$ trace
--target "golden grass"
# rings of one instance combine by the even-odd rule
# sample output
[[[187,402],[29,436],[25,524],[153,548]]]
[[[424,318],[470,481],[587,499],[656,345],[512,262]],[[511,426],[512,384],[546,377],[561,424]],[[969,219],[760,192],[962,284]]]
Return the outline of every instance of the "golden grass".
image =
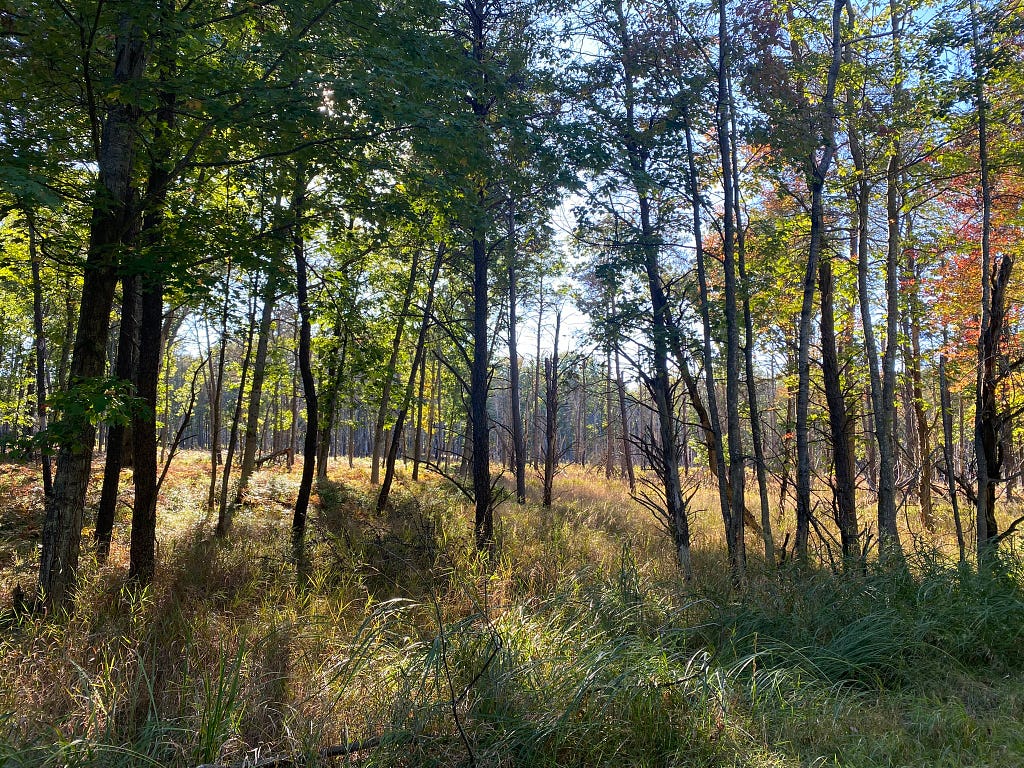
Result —
[[[185,453],[176,461],[160,498],[158,570],[155,587],[141,592],[124,587],[128,526],[119,519],[108,565],[84,557],[76,612],[49,620],[24,619],[0,636],[0,764],[144,765],[186,766],[273,751],[303,751],[376,734],[417,734],[414,742],[361,755],[360,760],[409,765],[457,764],[468,759],[450,709],[450,691],[465,691],[456,706],[480,763],[488,765],[829,765],[1024,764],[1024,677],[1017,668],[991,675],[954,671],[931,686],[858,692],[790,677],[770,696],[753,694],[745,677],[707,655],[728,630],[708,625],[731,600],[715,491],[706,480],[694,500],[697,591],[682,590],[668,540],[617,479],[606,480],[602,470],[566,467],[557,479],[554,507],[504,502],[497,515],[498,556],[482,562],[471,547],[471,509],[449,485],[431,476],[414,485],[401,465],[389,511],[374,514],[368,461],[334,462],[318,494],[308,538],[310,568],[298,577],[286,543],[299,469],[259,471],[228,539],[213,539],[204,507],[208,466],[202,454]],[[31,587],[39,509],[30,468],[1,466],[0,492],[27,506],[5,508],[0,567],[7,582]],[[782,585],[753,556],[751,594],[767,603]],[[948,554],[952,522],[940,516],[939,547]],[[913,513],[902,518],[906,543],[918,534]],[[776,527],[778,542],[793,525],[788,514]],[[531,473],[528,497],[539,498],[539,479]],[[760,543],[748,532],[748,548],[756,553]],[[749,507],[758,508],[752,482]]]

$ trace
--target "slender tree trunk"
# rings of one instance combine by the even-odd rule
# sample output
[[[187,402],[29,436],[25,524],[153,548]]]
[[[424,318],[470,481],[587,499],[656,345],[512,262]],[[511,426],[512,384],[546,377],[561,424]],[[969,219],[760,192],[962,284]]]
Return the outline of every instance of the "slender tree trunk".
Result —
[[[509,253],[508,280],[508,293],[509,329],[508,333],[510,401],[513,456],[517,503],[523,504],[526,500],[526,449],[521,407],[521,396],[520,373],[517,343],[517,273],[514,219],[510,208],[508,229]]]
[[[605,349],[605,410],[606,452],[605,471],[606,479],[611,479],[614,470],[615,458],[615,443],[613,406],[613,386],[611,360],[611,345]]]
[[[559,368],[560,364],[558,347],[561,321],[561,310],[557,309],[555,315],[555,325],[552,355],[545,360],[545,421],[544,464],[542,506],[551,508],[553,497],[553,483],[558,461],[558,424],[559,396]]]
[[[94,538],[96,553],[100,562],[105,562],[109,553],[115,519],[126,434],[126,426],[122,423],[112,423],[109,428],[107,450],[100,500],[97,511]],[[114,375],[121,381],[131,383],[134,390],[138,357],[139,331],[141,308],[141,278],[137,275],[127,275],[122,278],[122,296],[120,326]]]
[[[811,322],[816,273],[824,236],[824,186],[836,150],[834,100],[843,49],[841,45],[841,17],[845,0],[834,0],[831,23],[831,59],[821,111],[825,118],[823,129],[825,142],[820,159],[816,154],[808,160],[808,185],[811,191],[811,232],[798,332],[798,391],[796,411],[797,471],[797,532],[795,545],[799,557],[806,562],[811,515],[811,477],[809,431],[809,399],[810,392],[809,361]]]
[[[420,363],[415,436],[413,447],[413,467],[411,475],[411,479],[415,482],[419,480],[419,469],[422,458],[423,448],[423,406],[425,394],[426,364],[426,355],[422,355]],[[429,453],[429,443],[427,449]]]
[[[892,437],[892,413],[885,419],[885,400],[879,362],[878,346],[876,341],[868,287],[869,253],[869,211],[870,189],[865,176],[867,172],[865,156],[856,130],[850,129],[851,153],[858,176],[856,184],[857,232],[857,267],[858,293],[869,375],[871,406],[870,418],[873,424],[878,452],[877,502],[879,529],[885,526],[890,532],[894,529],[896,516],[895,493],[895,449]],[[887,262],[886,288],[890,298],[888,302],[889,312],[895,302],[895,273]]]
[[[909,366],[911,374],[913,415],[916,432],[921,473],[918,491],[922,524],[927,531],[934,532],[935,526],[932,499],[932,472],[930,424],[925,410],[924,393],[921,365],[920,322],[921,308],[918,294],[916,260],[912,249],[907,249],[907,264],[909,275],[909,288],[908,337],[910,344]]]
[[[946,354],[941,352],[939,360],[939,373],[940,403],[942,412],[943,444],[943,451],[946,477],[950,498],[957,538],[960,563],[966,563],[966,542],[959,507],[956,483],[956,471],[954,465],[952,410],[949,387],[946,369]],[[944,332],[944,344],[949,342]]]
[[[539,467],[539,436],[541,431],[540,414],[541,345],[541,341],[543,325],[544,295],[543,276],[541,274],[538,286],[538,313],[532,401],[532,426],[531,453],[533,468],[536,472]]]
[[[757,384],[754,365],[754,331],[750,303],[750,293],[751,287],[746,270],[745,231],[741,218],[741,201],[736,141],[731,141],[732,169],[735,179],[733,189],[735,200],[734,209],[736,220],[736,250],[738,271],[742,287],[742,303],[745,336],[744,349],[744,360],[751,431],[751,440],[754,451],[755,467],[760,506],[761,530],[766,562],[772,565],[775,561],[775,548],[772,528],[761,420],[762,416],[758,404]],[[735,114],[731,111],[732,132],[735,137]]]
[[[340,353],[328,370],[329,391],[327,404],[323,411],[317,462],[317,480],[327,480],[327,468],[331,443],[342,380],[345,370],[349,335],[347,327],[342,334]],[[337,334],[338,326],[334,329]]]
[[[735,252],[736,223],[734,186],[735,180],[732,165],[733,152],[731,130],[730,41],[726,0],[719,0],[719,51],[718,74],[717,126],[723,189],[723,255],[726,334],[726,393],[729,460],[729,477],[732,494],[730,514],[726,521],[726,537],[734,581],[739,585],[745,579],[746,561],[743,518],[745,509],[745,456],[740,418],[740,334],[737,307],[736,263]]]
[[[255,357],[253,363],[252,383],[248,399],[246,421],[240,466],[240,474],[233,504],[237,507],[241,502],[255,467],[256,455],[260,444],[259,419],[262,402],[262,394],[266,372],[266,366],[277,286],[275,270],[271,268],[267,272],[263,295],[263,303],[259,325]]]
[[[380,461],[384,448],[384,435],[386,419],[390,406],[390,398],[399,356],[405,323],[416,285],[420,253],[418,249],[413,252],[413,258],[400,312],[397,319],[396,331],[392,343],[391,352],[382,383],[382,394],[374,430],[371,465],[371,484],[378,485],[380,480]]]
[[[301,161],[296,170],[296,183],[289,211],[293,217],[291,234],[297,281],[297,299],[300,322],[299,335],[298,360],[305,402],[306,427],[303,445],[303,464],[292,524],[292,545],[296,563],[301,565],[308,506],[314,478],[317,448],[318,420],[318,404],[312,367],[311,326],[307,284],[307,268],[302,227],[305,210],[307,179],[305,162]]]
[[[228,494],[233,461],[238,439],[239,427],[243,410],[244,396],[251,361],[256,322],[255,317],[257,299],[255,287],[251,298],[252,304],[248,320],[245,346],[239,380],[238,390],[229,433],[229,440],[223,474],[218,509],[218,519],[216,530],[217,536],[223,536],[230,527],[232,520],[232,510],[228,502]]]
[[[444,247],[439,247],[435,259],[428,286],[428,290],[412,363],[406,385],[395,421],[385,461],[385,472],[378,497],[376,507],[377,512],[383,512],[386,507],[395,472],[395,465],[399,446],[401,442],[406,417],[413,395],[417,373],[420,368],[424,356],[428,330],[430,323],[436,284],[445,252]]]
[[[477,548],[482,551],[493,548],[493,515],[490,468],[490,435],[488,411],[489,371],[488,290],[488,265],[489,259],[482,231],[477,231],[472,242],[472,249],[474,270],[473,283],[473,353],[470,377],[470,414],[472,441],[472,481],[475,504],[474,532]]]
[[[43,304],[41,274],[41,259],[38,250],[34,211],[30,210],[26,214],[29,236],[29,251],[31,267],[33,298],[33,321],[35,356],[36,421],[35,428],[37,433],[45,431],[47,424],[47,412],[46,399],[47,395],[46,372],[47,346],[43,320]],[[51,458],[47,450],[41,450],[41,464],[44,495],[44,500],[52,495],[53,485]]]
[[[629,489],[631,494],[636,494],[636,481],[631,448],[631,436],[629,426],[625,384],[621,370],[619,349],[616,343],[615,352],[616,386],[618,394],[619,412],[621,427],[621,434],[623,446],[623,471],[628,480]]]
[[[703,336],[702,352],[706,390],[708,399],[708,421],[710,429],[710,439],[715,451],[709,451],[709,462],[713,462],[715,467],[713,472],[717,478],[720,508],[726,528],[730,527],[731,505],[731,491],[725,465],[717,396],[713,373],[712,332],[708,283],[703,246],[701,216],[701,195],[688,110],[684,116],[689,191],[693,216],[693,230]]]
[[[834,282],[830,257],[825,256],[819,260],[819,280],[821,311],[820,327],[821,333],[823,379],[828,408],[835,484],[835,496],[838,524],[845,567],[851,567],[860,554],[855,491],[855,477],[854,456],[851,451],[853,421],[850,417],[842,388],[840,366],[836,339],[834,313]]]
[[[221,446],[222,412],[222,399],[226,358],[228,321],[230,316],[231,274],[231,263],[229,259],[225,279],[225,293],[221,319],[220,335],[216,369],[211,372],[211,395],[210,399],[211,419],[211,438],[210,442],[211,460],[211,475],[207,501],[207,511],[211,514],[215,506],[218,472],[218,466],[222,463]]]

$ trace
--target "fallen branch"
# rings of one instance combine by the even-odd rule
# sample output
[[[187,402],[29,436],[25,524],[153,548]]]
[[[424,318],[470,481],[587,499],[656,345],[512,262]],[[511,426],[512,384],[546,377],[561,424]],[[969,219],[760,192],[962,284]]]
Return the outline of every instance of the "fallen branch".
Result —
[[[285,455],[289,452],[290,448],[284,448],[282,449],[262,457],[256,459],[255,464],[256,468],[261,468],[263,464],[270,462]]]
[[[322,749],[316,753],[317,760],[323,760],[347,756],[360,752],[377,748],[386,743],[397,744],[411,741],[413,737],[411,733],[396,733],[330,746]],[[306,764],[307,757],[287,755],[271,755],[251,763],[247,758],[236,764],[214,763],[208,763],[197,766],[196,768],[288,768]]]

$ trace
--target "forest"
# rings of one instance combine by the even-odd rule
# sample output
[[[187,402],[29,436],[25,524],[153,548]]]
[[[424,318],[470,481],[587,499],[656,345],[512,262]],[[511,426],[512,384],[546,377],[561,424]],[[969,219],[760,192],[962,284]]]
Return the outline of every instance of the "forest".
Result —
[[[1015,0],[145,0],[0,0],[0,766],[224,768],[306,766],[1024,766],[1024,392],[1024,279],[1014,265],[1024,246],[1024,4]]]

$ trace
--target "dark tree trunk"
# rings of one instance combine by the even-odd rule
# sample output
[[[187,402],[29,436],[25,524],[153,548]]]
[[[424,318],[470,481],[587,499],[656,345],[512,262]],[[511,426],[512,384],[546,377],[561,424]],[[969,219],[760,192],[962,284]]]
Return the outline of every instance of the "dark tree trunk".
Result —
[[[163,302],[165,272],[168,266],[159,255],[162,242],[167,197],[172,179],[169,168],[169,131],[174,125],[176,95],[164,87],[176,64],[176,49],[171,41],[170,31],[175,11],[175,0],[166,0],[160,5],[161,25],[158,39],[158,62],[161,83],[154,123],[153,145],[154,151],[149,170],[141,242],[151,258],[137,265],[142,281],[141,314],[139,329],[139,352],[136,389],[144,408],[133,417],[132,430],[134,461],[133,479],[135,496],[133,505],[129,566],[129,576],[144,585],[152,582],[156,565],[156,514],[158,492],[156,411],[164,329]]]
[[[328,397],[326,406],[323,410],[317,461],[317,480],[326,480],[332,433],[333,433],[341,386],[346,364],[349,334],[347,328],[341,334],[341,345],[340,354],[335,353],[333,362],[329,367],[327,376],[329,383]],[[341,323],[340,318],[334,330],[337,336]]]
[[[251,299],[252,305],[248,319],[245,346],[239,380],[238,390],[230,428],[229,437],[218,505],[218,519],[215,533],[222,537],[230,527],[232,520],[232,509],[228,502],[228,494],[232,467],[237,445],[239,428],[243,409],[244,394],[251,362],[253,342],[255,333],[255,313],[257,300],[255,286]]]
[[[807,263],[803,285],[803,293],[798,332],[798,392],[796,408],[797,474],[796,482],[797,500],[797,532],[795,545],[799,557],[806,562],[811,516],[811,475],[809,433],[810,369],[809,360],[811,325],[816,274],[825,230],[823,194],[826,180],[836,151],[834,102],[843,49],[841,45],[841,16],[845,4],[844,0],[834,0],[831,22],[831,58],[821,112],[824,116],[822,127],[824,144],[820,158],[816,154],[808,159],[807,180],[811,193],[811,229]]]
[[[558,461],[558,427],[559,395],[559,352],[558,348],[561,319],[560,308],[555,315],[555,325],[552,355],[545,360],[545,408],[544,465],[542,502],[543,507],[551,507],[553,499],[553,483]]]
[[[818,274],[821,308],[820,328],[821,332],[823,378],[828,409],[835,485],[835,497],[838,523],[845,567],[850,567],[860,555],[855,490],[855,474],[854,457],[851,451],[853,422],[848,413],[847,403],[842,390],[840,365],[836,340],[834,314],[834,282],[830,257],[820,258]]]
[[[305,164],[301,162],[296,171],[296,183],[290,209],[293,218],[291,235],[296,268],[298,309],[300,318],[298,360],[305,403],[306,426],[303,447],[303,464],[292,524],[292,544],[296,562],[301,564],[308,506],[314,478],[317,448],[318,418],[318,404],[312,367],[311,326],[307,284],[307,268],[302,227],[305,208],[307,178]]]
[[[126,440],[126,425],[118,422],[110,425],[100,501],[97,512],[94,539],[97,556],[101,563],[106,560],[109,553],[115,519],[121,469],[124,465],[123,456]],[[141,306],[141,278],[137,275],[125,275],[122,279],[122,297],[120,326],[115,371],[115,375],[120,381],[132,383],[133,390],[136,384]]]
[[[718,141],[723,183],[723,255],[726,334],[726,392],[729,459],[729,477],[732,494],[730,514],[726,522],[726,537],[734,581],[739,584],[745,579],[746,561],[743,518],[745,509],[745,457],[740,419],[740,333],[737,312],[737,293],[735,247],[736,225],[734,183],[732,164],[730,59],[730,43],[726,0],[719,0],[719,47],[717,115]]]
[[[137,215],[133,209],[132,171],[136,155],[139,108],[135,103],[114,100],[108,109],[104,123],[98,160],[99,178],[93,202],[89,246],[86,258],[82,297],[68,381],[69,391],[82,394],[104,371],[111,310],[116,285],[119,248]],[[95,426],[87,419],[64,413],[60,418],[69,437],[59,447],[53,493],[47,500],[43,527],[38,589],[38,598],[47,609],[58,610],[74,591],[80,548],[86,496],[96,432]],[[147,53],[143,30],[130,13],[121,14],[115,45],[114,85],[131,87],[142,79]]]
[[[422,460],[423,446],[423,408],[425,393],[426,365],[426,356],[423,355],[420,362],[415,435],[413,446],[413,465],[411,478],[414,482],[419,480],[419,468]]]
[[[248,400],[246,422],[238,484],[233,503],[236,507],[241,501],[255,467],[256,456],[260,441],[259,428],[259,418],[262,402],[262,392],[265,379],[267,358],[277,287],[274,268],[269,268],[267,272],[267,281],[264,288],[263,301],[257,339],[256,351],[253,363],[252,383]]]
[[[376,504],[377,511],[382,512],[386,507],[390,491],[394,478],[398,448],[401,442],[406,418],[412,399],[417,375],[424,357],[427,337],[433,305],[436,284],[445,251],[445,248],[438,248],[428,286],[428,292],[416,344],[413,361],[392,432],[385,461],[385,472]]]
[[[420,253],[418,249],[414,253],[401,309],[397,321],[396,331],[392,342],[391,353],[383,377],[381,400],[374,429],[371,464],[371,484],[377,485],[380,480],[380,460],[384,449],[385,425],[390,405],[390,399],[399,356],[405,323],[415,289]]]
[[[508,333],[510,401],[513,459],[517,502],[521,504],[526,502],[526,449],[521,407],[521,396],[520,373],[517,344],[517,274],[514,219],[510,209],[508,230],[509,248],[508,285],[509,297],[508,301],[509,321]]]
[[[482,232],[477,232],[472,241],[472,249],[474,270],[473,285],[473,353],[470,377],[470,416],[472,440],[472,482],[475,506],[474,531],[478,550],[490,550],[493,546],[493,515],[490,467],[490,442],[488,410],[489,373],[488,290],[488,255]]]
[[[31,266],[33,297],[33,321],[35,356],[34,365],[36,403],[35,428],[37,433],[45,431],[47,423],[47,411],[46,400],[47,394],[46,371],[47,347],[44,325],[41,273],[41,259],[38,250],[34,211],[29,210],[26,214],[29,236],[29,251]],[[52,495],[53,485],[51,458],[49,452],[43,448],[41,452],[41,464],[44,495],[44,500]]]

